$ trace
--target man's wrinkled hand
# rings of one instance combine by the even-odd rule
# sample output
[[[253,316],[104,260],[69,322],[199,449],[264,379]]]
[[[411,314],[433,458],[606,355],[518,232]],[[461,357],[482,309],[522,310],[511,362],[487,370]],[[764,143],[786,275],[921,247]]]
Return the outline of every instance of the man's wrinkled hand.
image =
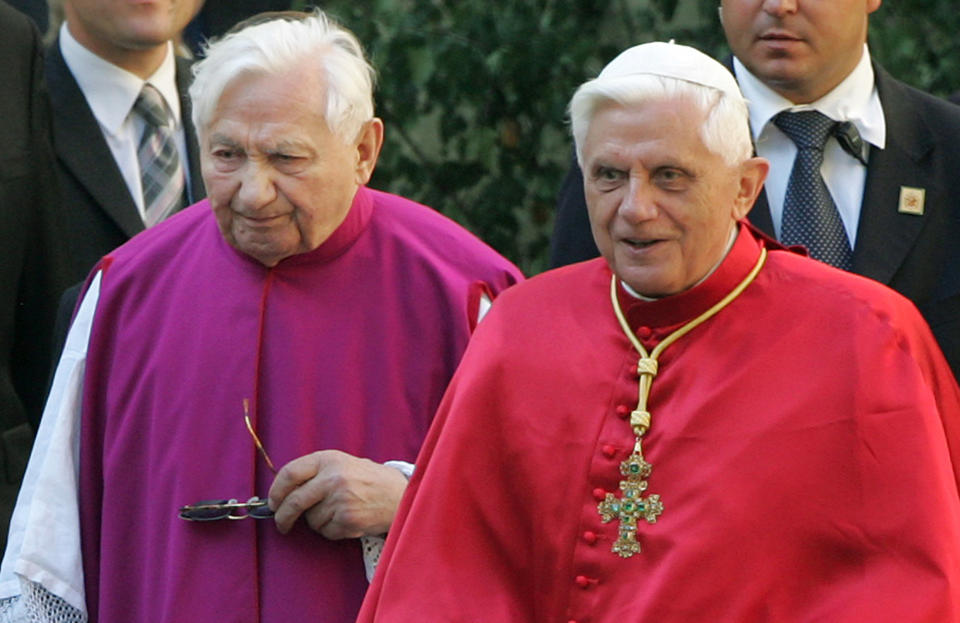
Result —
[[[341,539],[384,534],[389,528],[407,484],[407,478],[399,471],[364,458],[359,458],[337,450],[324,450],[294,459],[279,471],[269,491],[269,505],[275,512],[275,522],[280,533],[288,533],[301,514],[312,529],[329,539]]]

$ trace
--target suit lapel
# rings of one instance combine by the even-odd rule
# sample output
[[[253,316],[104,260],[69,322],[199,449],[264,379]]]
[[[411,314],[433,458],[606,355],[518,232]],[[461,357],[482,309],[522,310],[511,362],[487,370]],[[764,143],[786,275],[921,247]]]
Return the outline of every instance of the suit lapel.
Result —
[[[178,57],[177,62],[176,78],[181,108],[181,118],[186,143],[188,163],[189,181],[189,191],[188,205],[198,202],[206,196],[205,188],[201,174],[200,155],[198,139],[192,118],[192,109],[189,97],[188,91],[192,76],[190,68],[191,62]]]
[[[901,186],[924,187],[928,176],[922,164],[933,147],[933,136],[915,108],[910,105],[909,99],[902,86],[897,83],[881,68],[874,64],[877,86],[884,113],[887,132],[886,145],[883,150],[871,148],[869,163],[854,252],[854,272],[888,284],[909,253],[928,218],[924,215],[905,214],[898,212]]]
[[[131,237],[144,229],[144,225],[124,179],[102,134],[97,121],[61,54],[58,40],[48,50],[46,65],[48,88],[52,109],[52,132],[55,152],[60,163],[87,191],[96,203],[120,228],[125,234]]]

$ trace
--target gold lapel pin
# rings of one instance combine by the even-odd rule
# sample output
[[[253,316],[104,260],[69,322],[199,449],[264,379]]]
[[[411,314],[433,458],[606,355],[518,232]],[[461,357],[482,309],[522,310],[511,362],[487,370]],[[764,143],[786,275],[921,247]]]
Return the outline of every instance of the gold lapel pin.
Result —
[[[905,186],[901,186],[899,199],[898,212],[900,213],[916,215],[920,216],[924,214],[925,189]]]

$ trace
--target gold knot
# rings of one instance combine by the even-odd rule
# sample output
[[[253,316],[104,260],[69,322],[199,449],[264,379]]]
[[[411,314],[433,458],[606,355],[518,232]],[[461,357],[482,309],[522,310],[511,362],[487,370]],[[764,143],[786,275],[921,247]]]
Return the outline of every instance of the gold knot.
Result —
[[[647,411],[635,410],[631,412],[630,423],[631,427],[635,428],[640,427],[645,431],[649,428],[651,420],[651,414]]]
[[[638,360],[637,369],[638,374],[642,376],[646,374],[652,376],[656,376],[658,371],[658,362],[654,359],[645,357]]]

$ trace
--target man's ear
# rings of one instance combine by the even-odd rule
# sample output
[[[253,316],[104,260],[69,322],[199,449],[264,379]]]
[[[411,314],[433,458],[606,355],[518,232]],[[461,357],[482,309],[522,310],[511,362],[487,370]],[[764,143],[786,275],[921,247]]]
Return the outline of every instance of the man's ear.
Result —
[[[769,163],[766,159],[759,157],[752,157],[740,164],[740,177],[739,190],[735,201],[734,216],[735,220],[739,220],[745,217],[753,206],[756,199],[762,189],[769,170]]]
[[[356,171],[358,184],[363,185],[369,182],[373,172],[382,146],[384,134],[384,126],[382,120],[375,117],[364,124],[357,138],[356,148],[357,152],[357,160]]]

